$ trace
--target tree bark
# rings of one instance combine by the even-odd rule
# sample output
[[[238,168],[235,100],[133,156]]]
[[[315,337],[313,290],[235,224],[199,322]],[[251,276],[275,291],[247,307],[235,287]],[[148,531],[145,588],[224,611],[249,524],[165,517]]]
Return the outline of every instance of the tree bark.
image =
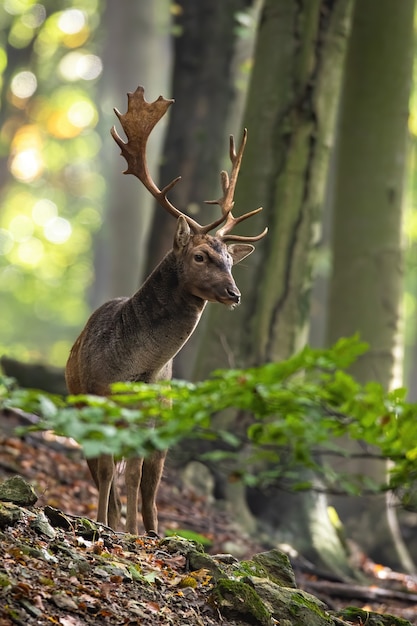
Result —
[[[170,193],[170,198],[174,205],[187,212],[201,222],[210,221],[211,207],[201,207],[204,201],[216,198],[220,193],[220,172],[222,158],[228,146],[225,131],[231,104],[234,98],[234,88],[231,72],[235,43],[236,12],[248,3],[243,0],[201,0],[197,3],[192,0],[181,0],[177,3],[180,8],[176,22],[177,35],[174,40],[174,61],[172,91],[176,103],[171,107],[160,172],[161,184],[165,184],[181,174],[181,181]],[[148,247],[147,273],[151,272],[167,251],[171,248],[176,224],[172,217],[156,206]]]
[[[127,166],[110,135],[110,128],[118,122],[113,110],[114,106],[123,113],[127,110],[127,92],[133,92],[140,83],[145,87],[145,98],[150,101],[167,92],[171,64],[169,4],[167,0],[148,2],[129,3],[122,8],[118,0],[107,0],[103,15],[102,48],[103,72],[99,85],[99,100],[101,109],[100,128],[103,144],[100,156],[103,165],[102,170],[107,187],[103,226],[95,251],[95,280],[91,296],[92,308],[113,297],[131,295],[141,281],[145,260],[146,241],[150,225],[152,198],[135,177],[121,175]],[[166,121],[163,121],[155,130],[149,143],[148,161],[151,172],[156,176],[157,161]]]
[[[181,174],[181,180],[170,193],[169,198],[173,204],[202,223],[206,223],[219,214],[218,209],[203,205],[204,201],[217,198],[221,195],[220,172],[223,167],[222,160],[228,149],[227,125],[235,95],[235,90],[232,71],[237,35],[236,13],[250,5],[249,0],[179,0],[178,13],[174,29],[174,64],[172,86],[172,93],[176,103],[170,108],[170,117],[163,150],[159,177],[162,186]],[[147,248],[146,276],[150,273],[172,245],[176,223],[174,219],[159,207],[154,205],[151,230]],[[192,363],[200,334],[198,329],[175,360],[174,371],[176,377],[188,378],[192,371]]]
[[[396,386],[401,383],[401,369],[398,365],[398,342],[400,331],[400,316],[399,307],[402,290],[402,199],[405,171],[408,106],[412,72],[414,0],[393,3],[389,0],[362,0],[355,5],[352,35],[349,46],[335,158],[332,204],[334,208],[332,241],[333,271],[331,278],[327,338],[329,344],[341,337],[359,332],[362,339],[369,343],[371,349],[352,367],[352,372],[362,383],[375,379],[388,389],[396,377]],[[349,533],[371,554],[393,565],[398,565],[392,544],[388,538],[383,496],[377,499],[338,499],[336,505]],[[386,471],[385,464],[355,463],[351,470],[381,479]]]
[[[350,0],[297,2],[285,0],[266,0],[260,18],[254,64],[244,122],[250,134],[235,198],[236,214],[263,205],[264,212],[244,224],[243,234],[255,234],[268,224],[269,235],[258,244],[256,253],[234,271],[242,295],[242,305],[233,314],[212,305],[196,369],[198,379],[221,366],[250,366],[289,357],[305,340],[309,309],[310,277],[314,256],[313,251],[318,238],[327,170],[334,129],[352,7]],[[312,494],[288,497],[278,489],[255,499],[250,497],[250,505],[262,529],[276,540],[289,542],[306,554],[346,573],[349,569],[326,514],[326,507]],[[239,511],[245,507],[246,489],[241,485]],[[240,428],[232,419],[228,422],[231,429]],[[319,529],[327,528],[326,541]],[[334,538],[334,549],[328,549]],[[223,415],[222,428],[227,428]]]
[[[236,194],[236,213],[263,206],[265,211],[245,225],[253,233],[268,225],[269,231],[267,238],[257,245],[257,252],[234,271],[243,296],[241,308],[232,314],[213,306],[210,311],[210,319],[196,372],[199,378],[220,365],[251,365],[288,357],[304,340],[304,331],[308,320],[310,281],[314,245],[318,238],[322,203],[340,84],[352,2],[345,0],[301,3],[271,0],[266,2],[260,19],[254,65],[249,91],[245,119],[249,135]]]

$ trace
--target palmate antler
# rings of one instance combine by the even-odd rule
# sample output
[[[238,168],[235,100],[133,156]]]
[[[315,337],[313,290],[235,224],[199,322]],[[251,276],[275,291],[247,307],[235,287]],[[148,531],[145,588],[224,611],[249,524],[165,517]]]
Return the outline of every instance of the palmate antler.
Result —
[[[167,193],[177,184],[181,177],[177,177],[161,190],[152,179],[147,166],[146,153],[147,141],[154,127],[164,115],[174,100],[167,100],[161,96],[151,104],[144,99],[144,89],[141,85],[132,93],[128,93],[128,112],[122,115],[116,108],[114,110],[122,126],[127,138],[127,142],[123,141],[113,125],[111,133],[127,163],[127,168],[124,173],[135,175],[162,207],[175,217],[184,216],[194,234],[206,234],[218,226],[224,224],[216,233],[216,237],[224,241],[256,242],[265,236],[267,232],[267,228],[260,234],[254,237],[234,235],[229,234],[234,226],[261,211],[261,207],[236,218],[231,214],[234,206],[234,194],[247,137],[247,129],[244,130],[242,141],[237,154],[235,148],[233,136],[230,137],[230,158],[232,165],[230,177],[226,171],[221,171],[221,180],[223,195],[220,199],[205,202],[209,204],[218,204],[221,208],[221,217],[206,225],[201,225],[195,220],[178,209],[168,200]]]

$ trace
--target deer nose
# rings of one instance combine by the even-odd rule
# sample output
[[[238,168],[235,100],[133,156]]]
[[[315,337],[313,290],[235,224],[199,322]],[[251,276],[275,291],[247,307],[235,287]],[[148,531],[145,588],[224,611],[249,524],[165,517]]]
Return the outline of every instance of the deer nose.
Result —
[[[231,300],[235,302],[237,304],[241,303],[240,302],[241,295],[239,290],[235,287],[236,288],[229,288],[228,287],[227,292]]]

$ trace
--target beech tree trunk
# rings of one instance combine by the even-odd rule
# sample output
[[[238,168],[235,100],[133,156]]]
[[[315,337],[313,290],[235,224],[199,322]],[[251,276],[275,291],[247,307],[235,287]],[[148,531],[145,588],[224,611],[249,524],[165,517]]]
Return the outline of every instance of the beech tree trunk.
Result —
[[[181,174],[181,180],[168,195],[172,203],[202,223],[207,223],[219,214],[219,208],[203,204],[205,200],[215,199],[221,195],[220,172],[223,167],[223,158],[228,149],[228,123],[232,105],[236,96],[232,72],[237,35],[236,13],[252,4],[247,0],[179,0],[175,25],[173,78],[171,91],[176,103],[170,108],[170,117],[162,154],[159,176],[162,186]],[[147,250],[146,276],[150,273],[172,245],[176,221],[155,203],[153,207],[152,225]],[[175,360],[174,371],[176,377],[186,378],[190,376],[192,369],[191,365],[199,336],[198,329]]]
[[[397,367],[400,329],[400,302],[402,291],[402,200],[405,172],[408,107],[412,73],[414,0],[404,0],[397,4],[388,0],[362,0],[355,5],[352,35],[349,46],[335,157],[332,203],[334,209],[332,243],[333,271],[330,283],[330,295],[327,337],[329,344],[341,337],[359,332],[362,339],[369,343],[370,349],[351,369],[360,382],[375,380],[387,387],[401,385],[401,367]],[[348,532],[367,552],[389,564],[398,566],[398,556],[388,533],[384,497],[338,500],[334,502]],[[345,468],[379,479],[383,478],[386,468],[384,463],[356,463]]]
[[[248,141],[235,198],[236,214],[261,206],[265,209],[259,216],[246,222],[242,233],[256,234],[268,224],[269,234],[257,246],[256,253],[234,270],[242,295],[242,305],[232,313],[215,306],[210,306],[210,322],[200,354],[197,375],[203,376],[220,365],[251,365],[288,357],[304,340],[309,310],[310,274],[313,261],[313,249],[319,235],[322,204],[344,58],[352,2],[348,0],[329,1],[315,0],[301,7],[296,1],[265,1],[260,19],[253,72],[250,85],[244,123],[248,130]]]
[[[263,205],[264,211],[244,224],[243,234],[256,234],[267,224],[270,232],[257,246],[256,253],[234,270],[236,281],[242,292],[242,305],[231,313],[211,305],[204,341],[199,350],[197,376],[202,377],[220,366],[250,366],[289,357],[304,341],[308,321],[311,274],[314,247],[320,233],[321,210],[340,90],[352,5],[351,0],[297,2],[285,0],[266,0],[260,17],[254,64],[244,122],[248,130],[248,140],[235,199],[235,215]],[[262,529],[277,540],[290,542],[304,553],[326,561],[343,574],[349,570],[322,501],[311,495],[287,497],[278,490],[271,494],[258,494],[250,499],[250,506]],[[239,520],[243,520],[246,498],[245,487],[235,483],[229,487],[235,510],[239,510]],[[230,419],[230,429],[240,427]],[[251,519],[246,508],[246,520]]]
[[[98,90],[98,103],[100,107],[100,129],[103,143],[100,158],[103,165],[102,171],[107,189],[102,230],[98,238],[95,253],[95,279],[91,296],[92,309],[113,297],[131,295],[142,280],[146,254],[146,244],[151,217],[152,199],[149,194],[135,177],[122,175],[127,166],[110,134],[110,130],[113,125],[121,129],[113,110],[114,106],[123,113],[127,110],[127,92],[133,92],[140,83],[145,87],[145,96],[148,101],[154,100],[162,93],[167,94],[171,64],[169,0],[128,3],[122,7],[118,0],[107,0],[104,6],[102,38],[102,51],[103,71]],[[155,130],[149,143],[148,160],[150,169],[156,178],[159,153],[166,124],[165,119]]]

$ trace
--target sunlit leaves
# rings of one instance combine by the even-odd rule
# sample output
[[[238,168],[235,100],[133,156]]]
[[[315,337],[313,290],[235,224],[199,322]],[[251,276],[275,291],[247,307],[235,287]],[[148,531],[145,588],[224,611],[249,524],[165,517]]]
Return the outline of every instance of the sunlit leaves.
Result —
[[[77,439],[82,445],[87,456],[105,452],[120,456],[145,455],[153,450],[169,447],[186,438],[205,438],[217,442],[218,448],[204,455],[205,460],[222,464],[224,473],[230,468],[230,480],[241,479],[252,486],[279,481],[289,488],[298,490],[312,487],[308,481],[300,482],[301,470],[307,468],[320,479],[320,485],[332,492],[357,494],[393,488],[411,505],[417,450],[417,406],[406,402],[403,388],[386,394],[379,384],[358,385],[342,368],[364,349],[364,345],[354,339],[342,340],[329,351],[306,349],[287,361],[244,370],[227,370],[218,372],[207,380],[194,384],[178,381],[148,385],[141,383],[114,385],[112,398],[85,395],[68,397],[65,405],[62,399],[34,391],[15,389],[4,379],[0,381],[0,406],[17,406],[41,415],[43,427],[54,429],[57,433]],[[335,456],[348,457],[349,452],[337,442],[341,436],[361,441],[361,455],[383,460],[390,459],[390,472],[384,483],[376,484],[365,476],[337,472],[328,459]],[[225,410],[237,409],[236,418],[239,422],[226,428],[215,428],[211,417]],[[240,426],[243,417],[245,428]]]

